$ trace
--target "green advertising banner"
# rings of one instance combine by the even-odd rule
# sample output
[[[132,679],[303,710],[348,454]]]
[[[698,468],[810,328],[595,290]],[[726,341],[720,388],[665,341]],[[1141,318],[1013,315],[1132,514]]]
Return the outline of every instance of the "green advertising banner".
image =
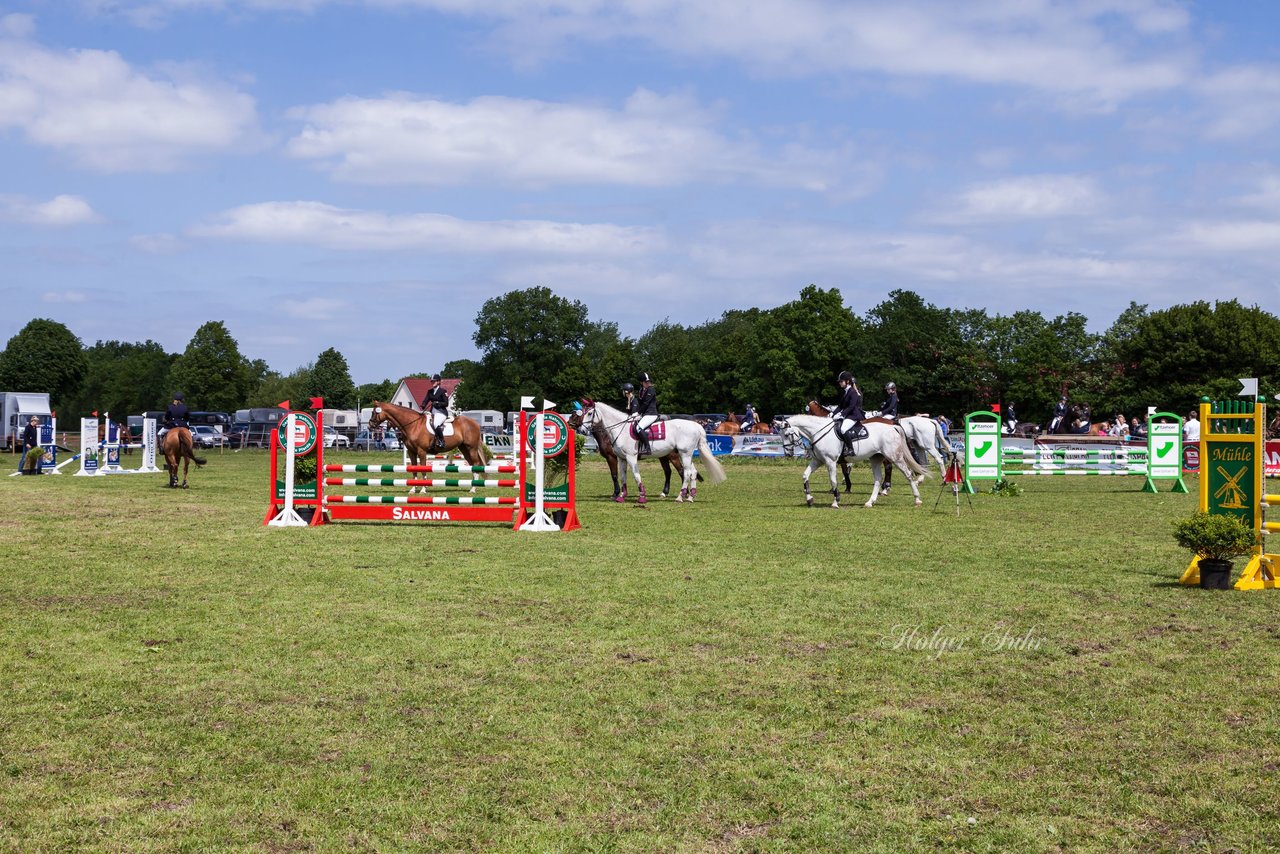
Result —
[[[1207,478],[1208,512],[1235,516],[1251,527],[1256,527],[1259,498],[1258,491],[1258,466],[1263,463],[1256,458],[1256,444],[1252,436],[1242,435],[1241,440],[1217,440],[1204,442],[1205,454],[1201,461],[1201,477]]]

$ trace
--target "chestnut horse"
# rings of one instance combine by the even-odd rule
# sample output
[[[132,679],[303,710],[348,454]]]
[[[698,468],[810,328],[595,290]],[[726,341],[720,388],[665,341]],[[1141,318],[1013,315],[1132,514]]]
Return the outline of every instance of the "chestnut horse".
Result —
[[[126,422],[110,422],[118,428],[118,441],[120,445],[120,452],[123,454],[132,454],[132,435]],[[98,431],[98,440],[100,444],[107,442],[107,420],[100,420]]]
[[[597,444],[597,450],[609,466],[613,482],[613,496],[615,500],[626,500],[619,479],[618,458],[608,433],[601,424],[596,423],[590,432]],[[664,474],[664,486],[661,494],[662,498],[668,498],[672,467],[683,481],[683,466],[678,453],[673,451],[666,456],[659,458]],[[564,417],[570,429],[577,431],[582,427],[582,412],[578,410]],[[697,479],[702,480],[700,472]]]
[[[477,466],[485,465],[489,459],[489,452],[478,424],[473,420],[464,416],[455,416],[452,422],[452,433],[443,437],[443,448],[437,449],[433,447],[434,437],[428,426],[425,413],[392,403],[374,400],[371,405],[374,411],[369,421],[369,429],[373,430],[384,424],[389,424],[399,432],[411,465],[427,465],[432,454],[458,450],[470,465]],[[415,486],[410,492],[417,491]]]
[[[711,432],[722,435],[737,435],[743,432],[741,418],[731,411],[724,420]],[[770,435],[774,432],[770,425],[762,420],[758,420],[745,432],[749,434],[764,435]]]
[[[199,467],[204,466],[207,461],[194,455],[192,438],[188,427],[177,426],[167,430],[160,447],[164,454],[168,471],[170,476],[169,488],[188,488],[187,477],[191,461]],[[180,462],[184,463],[183,474],[181,484],[178,483],[178,467]]]

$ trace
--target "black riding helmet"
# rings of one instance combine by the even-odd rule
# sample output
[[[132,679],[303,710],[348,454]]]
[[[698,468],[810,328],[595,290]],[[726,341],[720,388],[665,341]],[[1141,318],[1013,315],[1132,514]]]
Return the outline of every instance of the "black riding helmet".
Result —
[[[620,385],[620,390],[624,392],[634,392],[634,386],[629,382],[625,382]]]
[[[438,382],[442,381],[441,375],[437,373],[431,376],[432,382]]]
[[[652,382],[650,374],[646,372],[641,372],[639,376],[639,382],[641,383]]]
[[[173,394],[173,400],[182,401],[184,400],[184,394],[181,392],[177,392]]]
[[[893,382],[888,382],[885,386],[885,390],[889,392],[896,391],[896,384]]]
[[[851,372],[847,371],[843,371],[839,374],[838,381],[844,381],[852,383],[856,382]]]

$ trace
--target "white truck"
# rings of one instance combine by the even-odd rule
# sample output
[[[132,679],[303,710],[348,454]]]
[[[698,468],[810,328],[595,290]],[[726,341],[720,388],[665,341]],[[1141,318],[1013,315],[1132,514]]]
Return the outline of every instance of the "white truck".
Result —
[[[50,404],[50,397],[48,393],[35,393],[3,392],[3,421],[0,425],[0,443],[8,450],[12,450],[21,440],[22,431],[32,415],[38,416],[42,425],[50,422],[52,415]]]

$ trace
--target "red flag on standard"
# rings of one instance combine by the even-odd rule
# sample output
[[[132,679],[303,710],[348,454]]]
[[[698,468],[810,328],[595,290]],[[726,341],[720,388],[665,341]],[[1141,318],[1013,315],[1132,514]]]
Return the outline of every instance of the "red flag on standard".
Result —
[[[991,412],[999,414],[1001,411],[1001,404],[992,404],[991,407]]]
[[[287,399],[277,404],[277,407],[289,411],[290,407],[290,401],[291,400]]]
[[[323,397],[310,397],[310,408],[314,410],[318,410],[324,408]]]

